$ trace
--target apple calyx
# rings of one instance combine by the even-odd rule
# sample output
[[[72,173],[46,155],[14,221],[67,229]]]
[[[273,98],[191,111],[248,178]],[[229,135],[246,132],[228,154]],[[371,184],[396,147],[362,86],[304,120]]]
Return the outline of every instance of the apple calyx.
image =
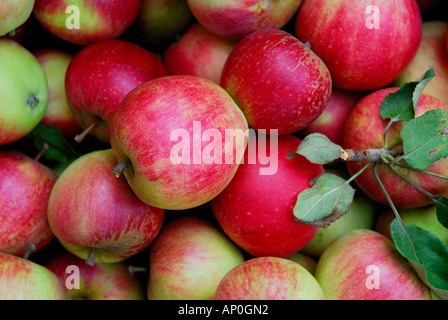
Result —
[[[74,140],[78,143],[81,143],[85,138],[102,120],[103,119],[99,118],[95,121],[81,133],[75,136]]]
[[[28,104],[32,110],[33,109],[38,105],[40,100],[39,99],[39,98],[33,95],[30,95],[28,98],[27,102],[27,106]]]
[[[118,179],[124,171],[125,170],[132,166],[132,162],[129,159],[125,161],[120,163],[116,166],[114,168],[112,171]]]

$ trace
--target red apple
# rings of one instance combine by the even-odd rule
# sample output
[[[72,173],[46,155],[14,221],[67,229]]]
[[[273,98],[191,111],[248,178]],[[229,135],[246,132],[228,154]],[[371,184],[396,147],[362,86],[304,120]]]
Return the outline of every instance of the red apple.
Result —
[[[0,2],[0,37],[5,35],[14,30],[26,22],[30,16],[33,10],[35,0],[23,0],[19,1],[11,0],[4,0]]]
[[[275,257],[259,257],[248,260],[229,271],[221,281],[218,288],[215,293],[214,300],[325,300],[323,292],[319,284],[311,273],[299,264],[293,261],[287,259]]]
[[[207,0],[187,0],[189,7],[198,21],[207,29],[221,38],[234,41],[239,41],[245,36],[259,29],[272,28],[281,29],[292,18],[301,4],[303,0],[284,0],[280,1],[272,0],[215,0],[211,1]]]
[[[302,130],[319,117],[326,107],[331,94],[332,85],[330,73],[323,62],[307,47],[296,38],[285,31],[274,29],[263,29],[252,33],[239,42],[231,52],[224,66],[221,80],[221,84],[236,101],[244,113],[250,126],[256,130],[263,129],[277,129],[279,134],[287,134]]]
[[[56,174],[48,168],[24,154],[17,151],[0,151],[0,252],[8,253],[21,256],[25,254],[29,245],[34,245],[36,251],[47,245],[54,237],[49,225],[47,217],[47,207],[51,191],[57,178]]]
[[[224,235],[220,229],[199,217],[188,215],[177,218],[165,225],[151,247],[150,252],[148,294],[148,300],[190,300],[194,299],[207,300],[212,299],[221,279],[233,268],[244,262],[244,257],[239,248]]]
[[[138,277],[134,277],[129,271],[129,266],[127,262],[105,263],[97,263],[93,266],[88,265],[80,258],[65,251],[61,251],[51,255],[50,257],[43,265],[55,274],[63,285],[66,299],[75,300],[145,300],[144,286]]]
[[[161,228],[164,217],[164,210],[154,208],[143,203],[136,197],[123,177],[117,179],[111,172],[117,163],[111,149],[88,153],[75,160],[62,174],[58,179],[52,190],[48,206],[48,220],[53,233],[67,250],[91,264],[93,259],[99,263],[105,262],[109,263],[122,261],[139,253],[151,244]]]
[[[448,104],[448,54],[446,44],[446,36],[448,22],[436,21],[427,21],[423,23],[423,34],[419,49],[415,57],[406,69],[394,82],[394,86],[400,86],[405,83],[419,79],[425,72],[428,68],[428,66],[432,66],[436,75],[425,87],[423,93],[436,97],[446,104]]]
[[[362,0],[357,1],[345,0],[328,1],[324,0],[305,0],[296,16],[295,34],[302,42],[310,44],[311,48],[324,62],[330,71],[334,85],[340,89],[362,91],[378,89],[389,84],[398,77],[412,60],[418,49],[422,32],[422,20],[416,0]]]
[[[38,21],[51,33],[59,38],[71,43],[84,46],[98,41],[116,38],[122,35],[127,28],[133,23],[140,7],[141,0],[117,0],[113,1],[101,0],[94,1],[90,0],[84,0],[78,1],[74,4],[68,3],[64,0],[36,0],[33,12]]]
[[[125,95],[140,84],[155,78],[167,75],[167,70],[160,60],[152,53],[135,44],[121,40],[104,40],[88,46],[75,55],[68,67],[65,83],[67,95],[72,112],[75,118],[85,130],[97,121],[101,121],[89,132],[101,141],[108,143],[109,139],[108,123],[118,108]]]
[[[68,102],[65,87],[65,77],[67,68],[73,57],[71,53],[57,49],[40,49],[32,52],[34,56],[38,59],[44,70],[46,75],[49,89],[49,100],[47,110],[41,122],[48,126],[52,124],[56,125],[67,139],[73,139],[81,130],[81,128],[71,112]]]
[[[313,164],[301,156],[297,156],[291,159],[285,158],[289,152],[297,150],[300,140],[292,135],[267,137],[266,150],[270,150],[269,158],[265,156],[266,152],[260,151],[260,145],[266,144],[259,139],[249,139],[249,144],[246,150],[245,161],[239,167],[235,176],[225,190],[211,201],[212,210],[223,231],[238,245],[253,256],[271,256],[286,257],[302,249],[315,235],[317,228],[295,222],[293,211],[299,193],[310,186],[310,180],[323,173],[324,169],[321,165]],[[258,154],[258,159],[250,160],[250,156]],[[269,160],[269,171],[265,168]],[[261,174],[264,168],[268,174]],[[258,151],[255,150],[258,141]]]
[[[182,36],[179,41],[174,43],[164,52],[163,61],[170,74],[175,75],[190,75],[197,76],[211,80],[219,84],[221,79],[222,70],[227,59],[235,44],[234,42],[228,41],[218,37],[207,30],[201,25],[197,23],[189,28]]]
[[[430,289],[421,281],[410,265],[399,253],[391,241],[375,231],[364,229],[357,229],[349,232],[338,238],[326,248],[318,262],[316,269],[315,276],[323,290],[325,297],[329,300],[431,300]]]
[[[383,135],[389,120],[383,120],[379,114],[382,101],[389,93],[395,92],[398,88],[393,87],[381,89],[371,93],[362,99],[352,110],[347,120],[344,132],[342,147],[346,149],[365,150],[375,148],[384,148]],[[388,166],[378,166],[378,174],[395,206],[399,208],[408,208],[425,206],[433,202],[432,200],[397,176]],[[435,195],[443,195],[448,193],[448,183],[440,179],[406,169],[396,168],[406,177],[422,188]],[[372,165],[355,180],[360,188],[371,198],[378,202],[388,205],[388,201],[381,190],[373,174]],[[422,94],[416,108],[416,118],[427,111],[435,109],[448,109],[448,106],[436,98]],[[387,135],[388,146],[400,152],[402,141],[400,134],[404,123],[398,122],[393,124]],[[444,176],[448,176],[448,158],[443,158],[429,166],[426,170]],[[359,163],[352,161],[347,161],[347,168],[352,176],[368,163]]]
[[[124,170],[124,174],[135,193],[143,202],[162,209],[179,210],[196,207],[206,203],[212,199],[224,189],[233,177],[243,156],[246,144],[247,122],[241,111],[226,91],[213,81],[193,76],[180,75],[163,77],[149,81],[135,89],[127,95],[110,123],[111,144],[118,162],[130,164],[129,168]]]

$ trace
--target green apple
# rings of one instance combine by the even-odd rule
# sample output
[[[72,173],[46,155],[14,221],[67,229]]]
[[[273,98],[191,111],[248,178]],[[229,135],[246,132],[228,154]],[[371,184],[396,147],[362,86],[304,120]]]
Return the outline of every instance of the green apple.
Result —
[[[34,5],[35,0],[19,0],[21,1],[13,0],[2,0],[0,3],[0,36],[3,36],[8,33],[12,31],[24,23],[30,16],[32,12]]]
[[[23,137],[27,134],[41,121],[47,110],[49,91],[45,73],[40,63],[30,52],[17,42],[7,39],[0,39],[0,145],[11,143]]]

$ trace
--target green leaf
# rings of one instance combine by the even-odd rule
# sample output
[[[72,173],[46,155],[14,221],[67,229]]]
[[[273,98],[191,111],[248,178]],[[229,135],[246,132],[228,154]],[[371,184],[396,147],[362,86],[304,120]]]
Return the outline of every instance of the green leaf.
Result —
[[[422,77],[422,78],[417,81],[409,82],[404,84],[396,91],[386,96],[382,102],[380,109],[380,116],[384,119],[391,119],[394,121],[409,121],[415,118],[415,109],[421,94],[425,87],[431,79],[435,77],[435,72],[431,66]]]
[[[81,155],[74,151],[72,147],[68,144],[59,128],[55,125],[47,126],[41,123],[40,123],[27,135],[29,139],[30,138],[34,145],[38,150],[42,150],[45,146],[48,148],[43,155],[44,158],[61,162],[65,162],[80,156]]]
[[[436,208],[437,217],[439,222],[446,228],[448,228],[448,200],[447,198],[440,195],[436,195],[435,197],[434,195],[434,201]]]
[[[437,109],[426,112],[422,115],[408,122],[403,128],[401,134],[403,141],[403,145],[404,155],[401,157],[406,160],[410,166],[419,169],[425,169],[438,160],[448,156],[448,110]]]
[[[339,153],[342,147],[332,142],[329,138],[324,135],[320,133],[312,133],[304,138],[300,144],[299,143],[298,149],[294,152],[289,153],[287,157],[290,158],[296,154],[300,154],[308,160],[313,163],[320,164],[327,164],[332,162],[340,158]]]
[[[419,276],[431,289],[440,299],[448,300],[448,247],[438,238],[428,231],[414,225],[406,225],[406,232],[397,218],[390,225],[391,235],[396,246],[401,255],[407,258]]]
[[[318,176],[311,188],[306,189],[299,193],[293,212],[297,222],[318,227],[326,227],[344,215],[348,211],[353,199],[355,191],[347,181],[336,175],[327,173]]]

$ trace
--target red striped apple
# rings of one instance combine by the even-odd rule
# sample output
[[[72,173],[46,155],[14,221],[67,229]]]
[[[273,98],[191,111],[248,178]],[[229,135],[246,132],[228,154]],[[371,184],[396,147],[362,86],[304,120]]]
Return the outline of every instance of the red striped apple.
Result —
[[[0,37],[3,36],[19,27],[27,21],[31,14],[33,10],[35,0],[23,0],[19,1],[11,0],[5,0],[0,2]]]

